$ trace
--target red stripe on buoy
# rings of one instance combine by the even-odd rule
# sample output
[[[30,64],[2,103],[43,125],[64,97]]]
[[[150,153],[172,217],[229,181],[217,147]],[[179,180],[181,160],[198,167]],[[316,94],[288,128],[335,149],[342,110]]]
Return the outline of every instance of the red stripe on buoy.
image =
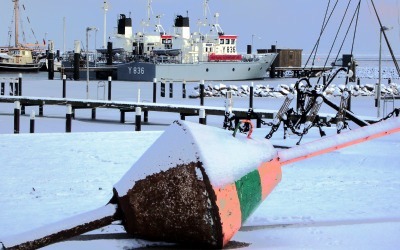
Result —
[[[240,204],[235,184],[229,184],[221,188],[216,188],[214,189],[216,196],[216,203],[219,209],[219,213],[221,222],[222,230],[223,245],[224,247],[241,227],[241,213]]]

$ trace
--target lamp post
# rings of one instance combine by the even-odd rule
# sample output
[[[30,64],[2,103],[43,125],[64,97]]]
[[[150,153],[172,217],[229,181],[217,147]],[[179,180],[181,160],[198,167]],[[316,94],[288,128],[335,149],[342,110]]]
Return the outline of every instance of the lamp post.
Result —
[[[87,99],[89,99],[89,40],[89,31],[98,29],[94,27],[87,27],[86,30],[86,67],[87,71],[86,88]]]
[[[378,119],[381,115],[380,113],[381,103],[381,91],[382,69],[382,33],[388,30],[392,29],[392,27],[389,28],[385,26],[383,26],[380,28],[380,32],[379,53],[379,76],[377,92],[377,115]]]
[[[98,29],[96,27],[95,29],[95,43],[94,54],[95,52],[94,57],[94,66],[97,67],[97,33]]]
[[[107,11],[108,11],[110,7],[109,3],[105,0],[103,6],[104,14],[103,33],[103,48],[106,48],[106,23]]]

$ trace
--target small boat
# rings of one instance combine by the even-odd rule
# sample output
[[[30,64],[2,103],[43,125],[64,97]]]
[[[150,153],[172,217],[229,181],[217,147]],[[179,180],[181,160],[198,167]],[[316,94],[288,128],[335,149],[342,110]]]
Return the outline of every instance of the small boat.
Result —
[[[17,71],[22,72],[20,71],[38,72],[41,66],[41,65],[38,61],[37,56],[34,55],[33,50],[20,44],[18,40],[18,28],[19,22],[18,18],[19,14],[19,0],[14,0],[14,6],[15,28],[15,46],[13,47],[3,48],[2,53],[0,53],[0,71]]]
[[[0,71],[24,71],[37,72],[41,66],[34,58],[33,55],[32,50],[25,48],[21,47],[18,47],[14,48],[9,48],[9,49],[8,53],[0,53]]]

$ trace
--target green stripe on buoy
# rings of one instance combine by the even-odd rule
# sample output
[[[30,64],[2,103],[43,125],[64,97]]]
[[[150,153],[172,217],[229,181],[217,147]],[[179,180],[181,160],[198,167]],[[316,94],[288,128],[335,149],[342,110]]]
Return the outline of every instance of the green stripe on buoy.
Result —
[[[242,222],[244,222],[258,206],[262,200],[262,189],[261,185],[260,176],[258,170],[254,170],[237,181],[235,183],[236,186],[241,209],[242,217]]]

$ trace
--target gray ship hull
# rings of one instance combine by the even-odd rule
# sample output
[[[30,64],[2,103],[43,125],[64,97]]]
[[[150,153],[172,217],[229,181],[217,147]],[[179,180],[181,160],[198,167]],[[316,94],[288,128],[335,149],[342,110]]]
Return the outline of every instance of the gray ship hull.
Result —
[[[202,80],[211,81],[229,81],[244,80],[261,79],[265,78],[267,71],[275,58],[275,55],[271,54],[262,60],[250,62],[202,62],[191,64],[183,64],[165,63],[155,64],[143,62],[134,62],[118,66],[117,72],[118,80],[129,81],[151,81],[155,78],[159,80],[163,79],[173,81],[198,81]]]

